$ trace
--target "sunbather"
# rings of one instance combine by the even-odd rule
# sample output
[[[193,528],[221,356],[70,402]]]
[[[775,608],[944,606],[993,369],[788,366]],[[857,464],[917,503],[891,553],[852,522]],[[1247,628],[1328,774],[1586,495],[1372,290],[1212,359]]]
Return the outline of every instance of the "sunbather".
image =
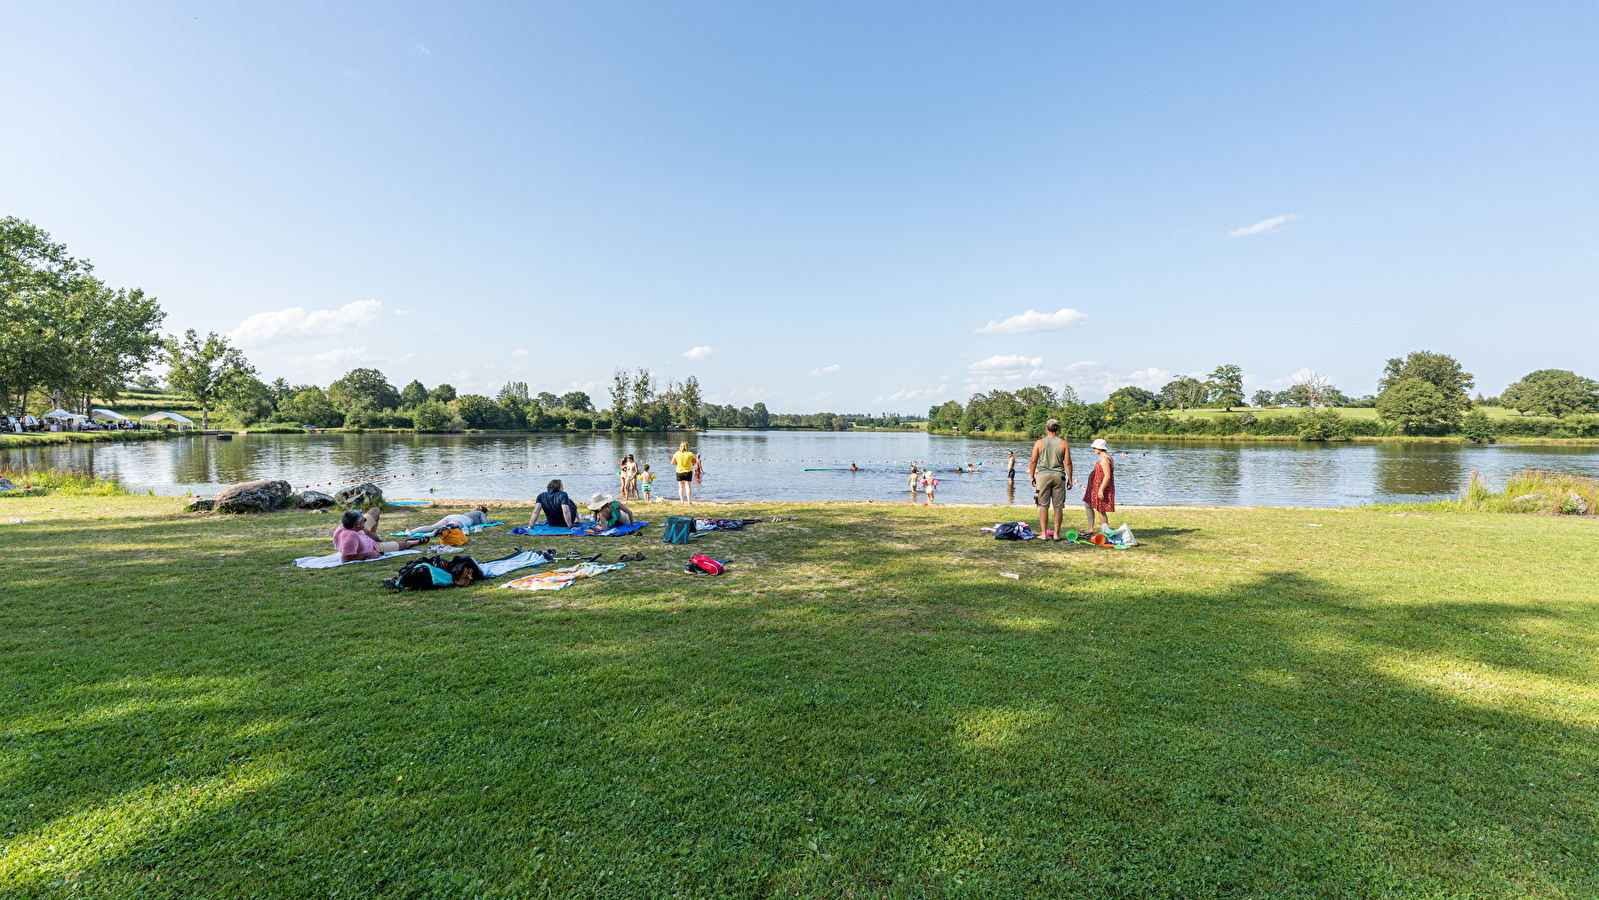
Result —
[[[339,527],[335,529],[333,537],[335,546],[340,554],[342,563],[378,558],[388,553],[411,548],[428,542],[427,537],[397,541],[378,540],[379,509],[373,508],[363,513],[359,510],[347,510],[342,516]]]
[[[594,514],[593,527],[602,530],[621,525],[633,525],[634,516],[631,510],[609,495],[596,493],[587,508]]]
[[[464,531],[474,526],[487,523],[488,515],[486,506],[481,506],[464,514],[453,514],[447,515],[437,522],[431,525],[410,529],[406,532],[413,536],[433,536],[450,527],[460,528]]]

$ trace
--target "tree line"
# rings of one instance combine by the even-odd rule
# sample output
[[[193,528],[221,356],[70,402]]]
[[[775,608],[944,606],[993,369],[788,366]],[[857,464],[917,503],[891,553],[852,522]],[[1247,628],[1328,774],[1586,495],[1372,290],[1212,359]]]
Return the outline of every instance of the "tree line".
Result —
[[[1058,390],[1045,385],[973,394],[965,404],[951,400],[929,410],[929,431],[1004,432],[1040,435],[1048,418],[1061,420],[1064,432],[1078,436],[1112,432],[1157,434],[1178,433],[1253,433],[1294,435],[1313,440],[1336,439],[1364,430],[1376,434],[1459,433],[1475,440],[1491,440],[1496,433],[1530,433],[1537,429],[1491,421],[1480,406],[1504,406],[1535,415],[1559,418],[1599,412],[1599,383],[1566,370],[1539,370],[1524,377],[1495,398],[1470,397],[1475,378],[1452,356],[1425,350],[1387,360],[1377,394],[1352,400],[1324,375],[1306,371],[1284,392],[1258,391],[1246,402],[1241,366],[1221,365],[1206,379],[1187,377],[1172,380],[1157,392],[1131,386],[1118,389],[1102,403],[1084,403],[1069,384]],[[1214,420],[1175,419],[1170,413],[1197,409],[1238,410],[1237,417]],[[1335,411],[1341,407],[1375,407],[1377,422],[1357,423]],[[1297,407],[1301,413],[1293,417],[1255,417],[1251,409]],[[1590,422],[1543,430],[1556,436],[1582,436],[1588,433]]]

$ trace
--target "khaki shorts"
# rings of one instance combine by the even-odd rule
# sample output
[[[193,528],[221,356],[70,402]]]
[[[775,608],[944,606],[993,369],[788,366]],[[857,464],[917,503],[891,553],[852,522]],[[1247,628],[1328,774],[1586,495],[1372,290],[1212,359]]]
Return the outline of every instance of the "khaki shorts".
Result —
[[[387,553],[397,551],[401,549],[399,541],[380,541],[375,543],[375,548],[378,552]]]
[[[1063,475],[1056,473],[1038,473],[1037,478],[1037,489],[1036,502],[1039,507],[1046,508],[1052,506],[1057,510],[1065,508],[1066,488]]]

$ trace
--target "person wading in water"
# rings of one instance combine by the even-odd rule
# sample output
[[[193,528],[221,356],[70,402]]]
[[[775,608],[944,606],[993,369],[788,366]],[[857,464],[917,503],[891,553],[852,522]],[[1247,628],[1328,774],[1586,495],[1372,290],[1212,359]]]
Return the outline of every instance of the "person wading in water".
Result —
[[[1036,499],[1040,514],[1040,529],[1045,540],[1059,541],[1067,485],[1071,483],[1072,469],[1069,444],[1059,437],[1060,422],[1052,417],[1046,424],[1046,436],[1035,442],[1028,470],[1031,482],[1037,490]],[[1048,511],[1052,505],[1054,510],[1054,530],[1048,527]]]

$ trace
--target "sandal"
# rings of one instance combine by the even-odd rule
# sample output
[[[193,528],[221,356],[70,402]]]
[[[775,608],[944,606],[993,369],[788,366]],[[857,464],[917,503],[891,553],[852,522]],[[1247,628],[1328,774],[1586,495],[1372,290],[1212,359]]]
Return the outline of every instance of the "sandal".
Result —
[[[624,554],[619,557],[619,562],[628,562],[641,561],[645,560],[645,555],[641,552],[636,554]]]
[[[1044,540],[1049,541],[1053,541],[1057,540],[1056,532],[1052,530],[1046,530],[1044,533]]]

